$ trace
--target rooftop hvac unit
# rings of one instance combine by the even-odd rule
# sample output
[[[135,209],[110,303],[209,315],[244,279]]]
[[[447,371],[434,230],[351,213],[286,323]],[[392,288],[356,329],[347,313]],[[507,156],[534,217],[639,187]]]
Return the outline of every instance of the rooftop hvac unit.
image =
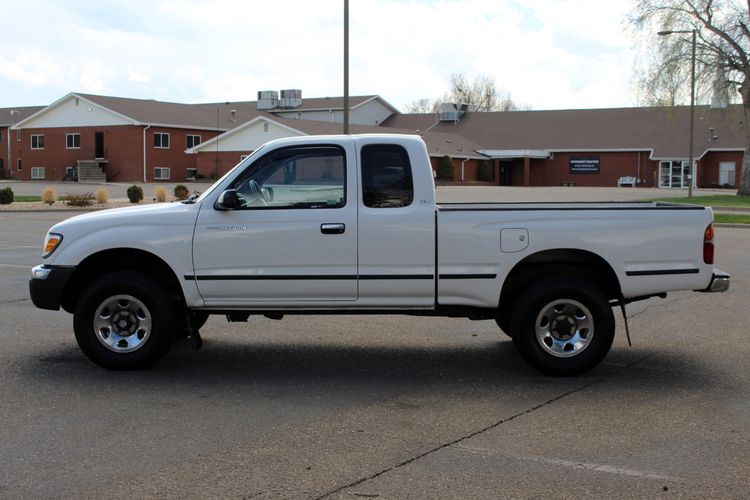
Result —
[[[464,105],[459,108],[456,104],[452,103],[442,103],[440,108],[439,117],[440,122],[455,122],[459,121],[459,120],[466,110],[466,106]]]
[[[279,99],[259,99],[257,102],[257,109],[262,110],[273,109],[279,106]]]
[[[301,94],[301,90],[297,89],[286,89],[281,91],[280,107],[285,108],[294,108],[299,107],[302,103]]]
[[[278,100],[279,96],[278,95],[278,91],[272,90],[268,90],[264,91],[258,91],[258,100]]]
[[[292,98],[301,99],[302,95],[301,96],[302,92],[300,89],[285,89],[280,91],[281,93],[281,98]]]

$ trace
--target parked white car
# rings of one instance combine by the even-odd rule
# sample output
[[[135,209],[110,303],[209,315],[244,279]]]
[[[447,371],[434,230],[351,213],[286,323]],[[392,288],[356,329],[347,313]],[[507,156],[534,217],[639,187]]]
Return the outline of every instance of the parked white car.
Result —
[[[417,136],[364,135],[290,138],[270,142],[257,150],[196,199],[181,202],[101,211],[73,217],[52,227],[46,237],[42,265],[33,268],[29,288],[36,307],[73,312],[75,336],[82,350],[97,364],[112,369],[144,368],[163,357],[176,337],[189,336],[200,346],[199,330],[210,313],[226,315],[230,321],[243,321],[252,313],[278,318],[285,314],[346,313],[394,313],[492,319],[511,337],[523,358],[538,370],[555,375],[579,374],[596,366],[608,353],[616,330],[612,307],[678,290],[723,291],[729,287],[729,276],[713,268],[713,230],[711,208],[661,203],[522,203],[436,204],[432,170],[424,142]]]

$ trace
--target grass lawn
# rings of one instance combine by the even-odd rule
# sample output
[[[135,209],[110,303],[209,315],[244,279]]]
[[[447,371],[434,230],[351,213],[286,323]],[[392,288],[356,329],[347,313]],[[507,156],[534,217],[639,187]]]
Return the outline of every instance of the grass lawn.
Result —
[[[734,214],[718,213],[714,213],[714,222],[719,223],[747,224],[750,224],[750,214]]]
[[[655,201],[660,201],[707,206],[718,207],[746,207],[750,208],[750,197],[731,195],[716,195],[712,196],[695,196],[691,198],[682,197],[676,198],[660,198]]]
[[[14,202],[37,202],[42,201],[42,200],[41,196],[31,195],[15,195],[14,198]]]

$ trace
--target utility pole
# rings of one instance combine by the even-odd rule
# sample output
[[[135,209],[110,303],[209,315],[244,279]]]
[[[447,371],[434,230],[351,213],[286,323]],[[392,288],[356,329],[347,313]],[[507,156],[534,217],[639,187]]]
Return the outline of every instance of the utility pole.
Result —
[[[344,0],[344,84],[343,107],[343,134],[349,134],[349,4],[348,0]]]
[[[656,35],[663,36],[667,36],[673,34],[692,34],[691,80],[690,122],[689,133],[689,168],[688,191],[688,198],[692,198],[693,186],[693,182],[695,177],[694,160],[694,133],[695,97],[696,63],[696,29],[690,30],[671,30],[659,31]]]

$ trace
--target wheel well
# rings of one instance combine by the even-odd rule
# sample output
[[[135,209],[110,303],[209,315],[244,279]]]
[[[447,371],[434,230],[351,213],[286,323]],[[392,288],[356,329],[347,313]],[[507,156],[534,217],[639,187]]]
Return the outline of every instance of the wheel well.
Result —
[[[79,264],[71,280],[65,289],[61,306],[66,311],[72,313],[75,309],[76,303],[81,293],[88,285],[101,276],[112,272],[129,270],[141,272],[150,276],[156,277],[170,295],[181,301],[183,300],[183,295],[179,280],[171,268],[164,260],[153,254],[143,250],[124,248],[106,250],[90,255]]]
[[[591,252],[575,249],[558,249],[539,252],[526,257],[522,261],[515,265],[506,278],[501,293],[499,303],[499,318],[508,319],[518,298],[528,286],[542,278],[553,275],[571,275],[580,277],[589,281],[603,292],[607,300],[618,299],[621,295],[621,290],[618,278],[611,266],[601,257]]]

